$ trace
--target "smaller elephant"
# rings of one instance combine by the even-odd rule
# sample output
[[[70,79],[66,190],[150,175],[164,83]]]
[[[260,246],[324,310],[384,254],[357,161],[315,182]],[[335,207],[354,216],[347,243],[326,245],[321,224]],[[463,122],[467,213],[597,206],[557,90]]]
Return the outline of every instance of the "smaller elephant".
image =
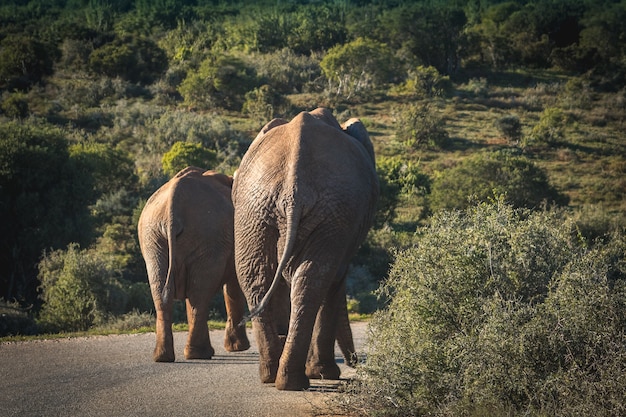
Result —
[[[227,314],[227,321],[224,344],[226,351],[242,351],[251,347],[244,326],[239,325],[245,313],[246,301],[236,277],[234,263],[233,220],[233,206],[231,200],[232,177],[194,167],[189,167],[180,171],[149,198],[141,214],[138,225],[139,242],[146,266],[157,318],[156,323],[156,344],[153,359],[158,362],[171,362],[175,360],[172,329],[173,299],[186,300],[186,305],[189,334],[184,353],[186,359],[209,359],[215,354],[210,342],[207,322],[209,305],[212,298],[222,285]]]

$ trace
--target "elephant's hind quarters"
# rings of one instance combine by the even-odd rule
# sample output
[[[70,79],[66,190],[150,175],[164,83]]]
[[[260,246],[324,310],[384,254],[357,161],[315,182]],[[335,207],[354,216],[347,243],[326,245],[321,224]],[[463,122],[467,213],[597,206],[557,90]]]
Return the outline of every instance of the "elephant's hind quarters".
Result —
[[[334,359],[335,338],[341,343],[336,331],[344,317],[348,324],[345,293],[345,278],[349,263],[363,241],[371,225],[379,192],[379,182],[376,173],[373,147],[365,127],[357,120],[351,120],[342,128],[328,109],[319,108],[308,113],[301,113],[288,122],[270,123],[263,128],[242,159],[233,184],[235,263],[238,278],[251,310],[258,314],[252,321],[260,356],[259,370],[262,382],[274,382],[278,390],[300,390],[310,388],[309,378],[339,379],[340,371]],[[284,314],[262,308],[270,303],[270,298],[281,305],[285,302],[291,307],[290,313]],[[347,332],[342,350],[351,363],[354,349]],[[289,291],[271,293],[279,280],[290,285]],[[286,320],[288,330],[287,340],[283,347],[278,335]]]

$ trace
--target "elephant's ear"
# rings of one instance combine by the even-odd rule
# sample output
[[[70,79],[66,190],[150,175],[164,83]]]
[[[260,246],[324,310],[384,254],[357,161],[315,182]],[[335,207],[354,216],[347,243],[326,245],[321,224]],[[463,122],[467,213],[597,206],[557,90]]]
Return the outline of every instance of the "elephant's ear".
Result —
[[[373,162],[375,163],[375,159],[373,146],[370,139],[369,135],[365,127],[361,121],[357,118],[351,118],[342,125],[344,132],[353,137],[360,143],[363,145],[370,156]]]
[[[276,118],[274,119],[273,119],[264,126],[257,135],[254,140],[255,141],[267,133],[267,132],[276,127],[288,123],[288,121],[284,119],[280,118]]]

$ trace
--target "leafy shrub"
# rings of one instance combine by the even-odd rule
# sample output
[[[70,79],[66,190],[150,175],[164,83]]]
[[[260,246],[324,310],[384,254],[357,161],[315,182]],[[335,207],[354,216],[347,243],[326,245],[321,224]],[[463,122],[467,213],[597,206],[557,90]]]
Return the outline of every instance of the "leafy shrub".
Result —
[[[27,117],[29,113],[29,108],[28,103],[26,99],[26,95],[22,93],[16,92],[17,93],[10,94],[3,98],[2,102],[0,104],[0,108],[1,112],[10,118],[18,118],[22,119]]]
[[[508,115],[500,118],[495,123],[496,127],[501,134],[509,141],[514,143],[518,143],[522,136],[522,126],[519,117],[515,115]]]
[[[253,118],[262,126],[270,120],[285,106],[283,97],[278,93],[269,85],[267,84],[249,91],[245,95],[245,100],[243,104],[242,113],[247,115]]]
[[[626,309],[626,238],[615,235],[609,244],[588,248],[576,240],[573,224],[554,211],[529,212],[499,202],[491,205],[483,204],[464,212],[439,212],[428,227],[418,230],[418,244],[398,254],[380,294],[390,301],[388,307],[376,313],[370,325],[367,362],[359,369],[359,382],[348,388],[353,393],[345,400],[351,409],[358,407],[361,414],[410,416],[487,415],[575,416],[585,414],[604,416],[620,415],[626,412],[623,393],[626,388]]]
[[[166,53],[150,39],[132,36],[118,38],[92,51],[89,58],[89,67],[93,72],[110,77],[119,77],[134,82],[145,84],[149,84],[159,77],[167,68],[168,64]]]
[[[251,63],[254,67],[259,78],[263,82],[268,84],[278,92],[284,94],[289,94],[297,92],[305,92],[313,87],[315,80],[321,76],[321,70],[319,64],[319,59],[314,55],[307,56],[295,54],[291,49],[285,48],[271,53],[259,54],[252,54],[252,59]]]
[[[395,89],[396,92],[403,95],[408,95],[420,99],[424,99],[447,96],[453,87],[449,76],[443,76],[432,66],[419,66],[409,71],[406,81]]]
[[[16,335],[26,335],[35,334],[39,331],[35,321],[29,314],[27,309],[23,309],[17,302],[8,302],[1,298],[0,299],[0,337]]]
[[[200,144],[183,142],[176,142],[168,152],[164,154],[162,160],[164,173],[171,178],[178,172],[184,168],[190,166],[195,166],[207,169],[212,168],[215,164],[216,160],[216,156],[215,152],[205,148]]]
[[[53,70],[53,65],[54,49],[39,40],[27,35],[9,35],[0,41],[0,89],[12,90],[15,89],[24,89],[35,83],[39,82],[44,76],[52,74]]]
[[[380,194],[375,221],[375,225],[380,226],[393,218],[394,211],[399,201],[400,195],[411,196],[424,196],[429,192],[430,184],[430,180],[428,176],[420,172],[418,164],[407,162],[398,157],[391,158],[379,157],[377,160],[377,172],[380,184]]]
[[[396,111],[396,138],[407,146],[413,148],[417,148],[421,146],[430,146],[440,148],[447,148],[450,143],[450,139],[445,127],[445,119],[442,117],[434,104],[429,102],[421,102],[405,105]]]
[[[209,57],[203,61],[197,71],[190,71],[180,85],[178,90],[188,105],[200,109],[209,109],[216,106],[223,107],[227,109],[240,110],[242,105],[245,93],[257,86],[257,79],[253,68],[247,65],[240,59],[232,55],[219,55]]]
[[[364,38],[360,38],[351,42],[331,48],[324,57],[320,63],[324,75],[328,81],[328,94],[343,96],[346,100],[352,97],[363,97],[392,80],[399,67],[391,50],[387,45]]]
[[[48,253],[39,264],[39,278],[41,282],[41,297],[44,303],[39,317],[42,327],[50,331],[69,331],[86,330],[93,325],[104,323],[110,315],[124,313],[127,299],[120,283],[117,279],[118,274],[115,265],[111,265],[94,251],[88,250],[81,250],[77,244],[69,244],[66,250],[59,250]]]
[[[497,196],[504,195],[506,200],[515,207],[538,208],[545,202],[549,204],[565,205],[569,202],[567,196],[558,192],[549,182],[545,171],[523,156],[517,156],[504,152],[479,153],[462,160],[458,165],[437,173],[433,179],[429,201],[432,210],[449,209],[465,209],[474,201],[485,202]]]
[[[557,145],[563,141],[565,137],[565,128],[567,120],[566,114],[561,109],[554,107],[549,107],[544,110],[540,116],[540,120],[533,128],[528,138],[525,138],[524,145],[544,145],[553,146]]]

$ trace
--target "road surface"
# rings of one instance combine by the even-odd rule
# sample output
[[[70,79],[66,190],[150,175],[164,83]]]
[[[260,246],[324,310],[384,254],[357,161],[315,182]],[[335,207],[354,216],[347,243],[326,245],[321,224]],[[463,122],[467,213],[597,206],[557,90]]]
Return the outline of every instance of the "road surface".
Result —
[[[223,348],[223,331],[213,330],[210,335],[216,354],[211,361],[185,360],[183,354],[187,332],[175,332],[176,363],[156,363],[151,360],[156,334],[117,335],[20,342],[0,343],[0,416],[168,416],[213,416],[228,417],[333,415],[328,398],[336,394],[339,381],[311,381],[311,390],[299,392],[277,391],[272,384],[261,384],[258,375],[258,353],[252,332],[247,330],[252,346],[247,352],[228,353]],[[363,352],[367,323],[352,323],[357,352]],[[344,365],[339,350],[335,350],[343,378],[354,377],[354,370]]]

